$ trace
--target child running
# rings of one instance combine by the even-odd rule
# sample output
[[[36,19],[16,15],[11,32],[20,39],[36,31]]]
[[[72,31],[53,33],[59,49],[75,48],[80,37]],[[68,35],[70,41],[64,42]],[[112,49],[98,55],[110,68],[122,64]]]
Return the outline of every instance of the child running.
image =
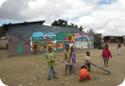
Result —
[[[48,46],[48,52],[46,56],[46,57],[48,64],[48,80],[55,79],[57,78],[56,75],[54,68],[55,62],[55,52],[54,54],[53,50],[51,46]]]
[[[109,58],[113,57],[112,56],[112,55],[109,49],[108,48],[108,44],[106,44],[102,52],[102,56],[104,61],[104,66],[108,66],[108,62]]]
[[[86,53],[85,60],[85,64],[88,68],[88,72],[89,70],[90,72],[91,66],[90,58],[91,60],[90,52],[88,50]]]
[[[92,79],[90,74],[86,66],[84,64],[81,68],[80,73],[80,80],[78,81],[91,80]]]

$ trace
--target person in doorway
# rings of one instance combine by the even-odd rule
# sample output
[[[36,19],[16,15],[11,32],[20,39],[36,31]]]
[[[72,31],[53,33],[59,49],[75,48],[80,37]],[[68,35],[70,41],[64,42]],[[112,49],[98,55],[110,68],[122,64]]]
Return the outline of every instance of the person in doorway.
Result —
[[[33,50],[34,50],[33,53],[36,54],[37,54],[38,50],[38,43],[34,43]]]

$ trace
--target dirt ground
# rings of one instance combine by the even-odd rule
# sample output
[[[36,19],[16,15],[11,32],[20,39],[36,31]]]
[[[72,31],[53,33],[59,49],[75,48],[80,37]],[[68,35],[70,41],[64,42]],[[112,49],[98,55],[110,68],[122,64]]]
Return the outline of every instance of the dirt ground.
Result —
[[[5,50],[0,50],[0,77],[4,83],[8,85],[9,86],[116,86],[122,82],[124,80],[125,76],[125,46],[122,47],[121,51],[121,55],[117,55],[117,51],[116,49],[117,45],[113,44],[109,46],[113,56],[109,63],[109,67],[104,67],[105,68],[111,71],[111,75],[108,75],[103,71],[97,68],[93,67],[92,68],[91,74],[93,78],[89,81],[80,82],[78,81],[79,77],[78,72],[79,74],[79,69],[82,63],[83,63],[83,59],[85,55],[85,51],[87,50],[81,50],[77,51],[77,70],[78,68],[77,74],[69,76],[64,76],[64,64],[62,64],[63,56],[64,58],[63,52],[59,53],[56,53],[56,64],[55,69],[57,73],[59,79],[47,81],[47,64],[45,59],[45,55],[42,54],[38,55],[28,56],[8,57],[8,52]],[[90,50],[92,58],[92,62],[103,67],[103,60],[102,61],[101,55],[101,51],[103,50],[92,49]]]

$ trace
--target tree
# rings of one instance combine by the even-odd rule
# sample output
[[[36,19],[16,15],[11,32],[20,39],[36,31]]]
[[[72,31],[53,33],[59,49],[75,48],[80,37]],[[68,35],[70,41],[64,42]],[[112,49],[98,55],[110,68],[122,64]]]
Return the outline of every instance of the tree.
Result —
[[[0,39],[1,37],[6,35],[6,31],[2,28],[0,26]]]
[[[82,32],[84,28],[82,26],[78,27],[79,26],[73,23],[68,24],[66,20],[60,19],[56,20],[50,25],[54,26],[58,26],[69,27],[73,28],[78,29]]]
[[[92,30],[94,29],[91,29],[86,32],[90,34],[94,34],[96,33]]]
[[[2,24],[4,25],[0,26],[0,39],[2,36],[6,36],[8,31],[6,24]]]
[[[83,28],[81,25],[78,29],[82,32],[84,28]]]
[[[69,27],[78,29],[78,26],[72,23],[67,26]]]
[[[60,20],[56,20],[50,25],[55,26],[67,26],[67,21],[66,20],[58,19]]]

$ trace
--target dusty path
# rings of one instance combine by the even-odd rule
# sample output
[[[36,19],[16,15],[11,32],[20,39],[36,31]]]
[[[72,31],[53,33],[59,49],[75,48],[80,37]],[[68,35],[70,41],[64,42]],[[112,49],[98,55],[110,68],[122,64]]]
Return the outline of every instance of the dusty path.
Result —
[[[64,76],[64,66],[61,62],[63,58],[63,53],[57,53],[56,60],[57,61],[56,64],[57,64],[55,69],[56,69],[59,78],[60,79],[56,80],[47,81],[47,66],[46,61],[43,54],[39,55],[29,56],[22,56],[10,58],[8,58],[7,53],[8,52],[4,50],[0,50],[0,78],[2,78],[3,82],[9,85],[10,86],[116,86],[122,82],[125,77],[125,47],[122,47],[121,54],[122,55],[117,55],[116,46],[117,45],[110,45],[110,48],[112,52],[113,56],[109,63],[109,67],[107,69],[111,71],[113,73],[110,75],[106,75],[105,72],[93,67],[91,73],[93,77],[94,78],[90,81],[86,81],[81,83],[79,82],[78,81],[78,71],[76,75],[68,76]],[[98,65],[103,66],[103,61],[101,57],[101,50],[91,49],[90,51],[92,55],[92,61]],[[78,63],[77,65],[79,70],[80,65],[81,65],[85,54],[85,50],[83,50],[77,52],[78,59]]]

